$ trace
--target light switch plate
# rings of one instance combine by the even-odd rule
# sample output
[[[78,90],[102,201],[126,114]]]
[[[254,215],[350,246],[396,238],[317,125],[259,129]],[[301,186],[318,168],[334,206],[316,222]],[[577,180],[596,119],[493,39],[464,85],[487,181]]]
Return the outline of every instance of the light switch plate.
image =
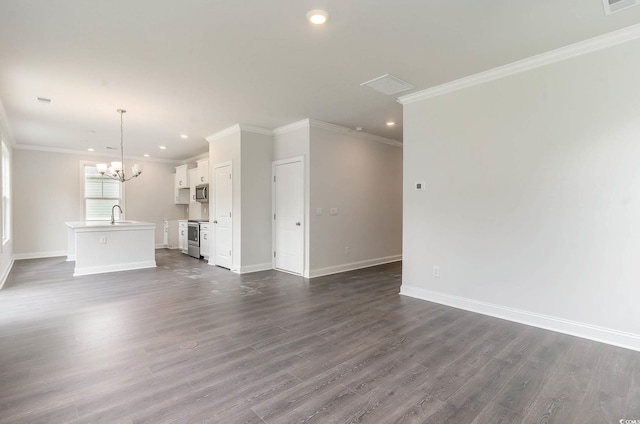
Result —
[[[338,209],[336,208],[331,208],[330,211],[330,215],[334,216],[338,215]]]
[[[321,216],[323,212],[322,208],[316,208],[315,212],[316,216]]]

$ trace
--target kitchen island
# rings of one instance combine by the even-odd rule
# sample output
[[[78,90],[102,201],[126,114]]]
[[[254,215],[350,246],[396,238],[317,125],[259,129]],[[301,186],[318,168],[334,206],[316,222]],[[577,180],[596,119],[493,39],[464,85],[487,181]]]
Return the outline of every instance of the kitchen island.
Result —
[[[68,229],[68,248],[67,261],[75,261],[74,276],[78,276],[110,272],[156,267],[155,256],[155,224],[135,221],[117,221],[113,224],[107,221],[82,221],[78,222],[66,222]]]

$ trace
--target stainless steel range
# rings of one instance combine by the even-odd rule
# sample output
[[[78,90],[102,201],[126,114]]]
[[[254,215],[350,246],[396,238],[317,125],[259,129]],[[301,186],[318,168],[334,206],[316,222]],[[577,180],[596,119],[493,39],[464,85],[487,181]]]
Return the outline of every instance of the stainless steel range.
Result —
[[[189,220],[188,225],[188,254],[191,256],[200,259],[200,245],[199,222],[197,221]]]
[[[199,259],[201,257],[200,250],[200,222],[208,222],[208,220],[188,220],[188,254],[191,256]]]

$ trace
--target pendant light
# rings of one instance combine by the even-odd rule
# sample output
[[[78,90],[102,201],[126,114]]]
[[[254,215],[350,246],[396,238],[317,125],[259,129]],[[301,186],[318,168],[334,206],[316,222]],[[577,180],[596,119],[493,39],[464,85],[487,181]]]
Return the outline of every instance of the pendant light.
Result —
[[[123,133],[123,115],[127,111],[123,109],[117,109],[117,112],[120,113],[120,119],[121,123],[120,127],[121,133],[120,147],[121,161],[112,161],[110,167],[103,163],[96,165],[97,170],[103,177],[106,173],[111,178],[119,181],[123,183],[141,175],[142,171],[142,166],[138,164],[134,164],[132,167],[132,175],[128,179],[125,173]]]

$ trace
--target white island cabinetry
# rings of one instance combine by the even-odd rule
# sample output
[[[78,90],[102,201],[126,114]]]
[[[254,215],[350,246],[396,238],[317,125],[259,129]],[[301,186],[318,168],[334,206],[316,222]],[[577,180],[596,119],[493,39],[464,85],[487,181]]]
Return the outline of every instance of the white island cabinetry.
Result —
[[[79,222],[67,222],[68,232],[68,248],[67,261],[75,261],[74,276],[78,276],[117,271],[155,267],[155,224],[135,221],[122,221],[111,224],[107,221],[81,221]]]

